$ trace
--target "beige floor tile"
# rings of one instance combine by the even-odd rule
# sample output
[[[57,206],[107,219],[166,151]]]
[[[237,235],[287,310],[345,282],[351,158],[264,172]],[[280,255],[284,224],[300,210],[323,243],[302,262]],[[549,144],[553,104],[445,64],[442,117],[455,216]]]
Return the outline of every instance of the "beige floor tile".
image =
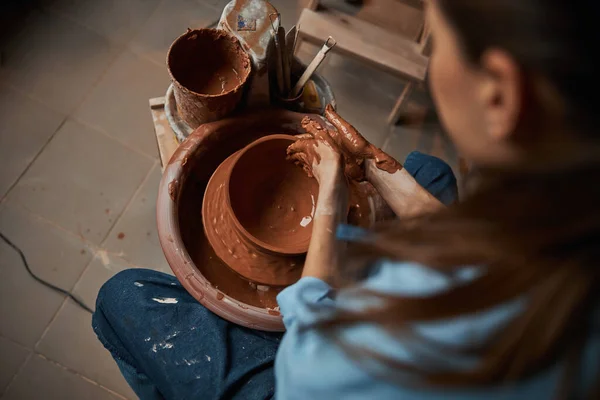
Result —
[[[34,355],[28,362],[24,369],[17,377],[9,389],[4,398],[7,400],[36,400],[40,399],[49,400],[81,399],[90,400],[101,400],[120,399],[120,397],[115,396],[100,386],[81,377],[59,365],[48,360],[38,355]]]
[[[51,110],[39,102],[33,100],[5,86],[0,86],[0,198],[2,198],[51,137],[64,119],[64,115]]]
[[[23,251],[32,270],[39,277],[57,286],[67,290],[72,288],[91,259],[93,251],[84,243],[80,237],[65,231],[46,221],[29,213],[17,205],[7,202],[6,206],[0,209],[0,231]]]
[[[218,10],[212,5],[207,5],[201,2],[194,0],[169,0],[161,3],[156,11],[139,31],[130,44],[132,50],[149,58],[166,68],[166,58],[167,52],[172,42],[189,28],[193,29],[205,27],[209,25],[220,17],[222,10]]]
[[[31,351],[5,338],[0,336],[0,398],[5,391],[6,388],[27,358]]]
[[[133,397],[133,392],[124,379],[111,355],[102,345],[93,331],[91,324],[91,315],[77,306],[74,302],[69,299],[60,311],[36,349],[40,353],[52,360],[57,362],[108,388],[128,397]]]
[[[104,283],[117,273],[133,267],[124,260],[113,254],[101,250],[86,269],[73,289],[73,294],[85,304],[92,309],[95,309],[96,298],[100,289]]]
[[[170,82],[166,68],[158,66],[150,61],[129,51],[124,51],[106,73],[75,113],[74,117],[98,129],[131,147],[139,150],[152,157],[159,158],[152,120],[148,103],[149,98],[164,96]]]
[[[127,261],[141,267],[171,273],[161,248],[158,238],[156,220],[156,199],[161,176],[161,168],[156,164],[147,180],[141,188],[111,231],[102,247],[107,249],[111,253],[118,254]]]
[[[33,13],[26,21],[21,34],[13,38],[4,50],[2,67],[0,71],[1,79],[25,93],[29,93],[42,101],[50,107],[60,112],[69,113],[78,105],[92,86],[100,77],[117,54],[117,48],[102,36],[74,22],[56,15],[38,11]]]
[[[15,187],[8,198],[34,213],[48,219],[96,244],[100,243],[148,173],[153,163],[150,159],[123,146],[114,140],[92,129],[73,121],[69,120],[62,127]]]
[[[55,292],[36,281],[28,274],[18,254],[1,240],[0,243],[0,273],[2,277],[0,281],[0,334],[24,346],[32,348],[39,339],[64,300],[64,296]]]
[[[160,0],[104,0],[100,1],[94,0],[55,0],[50,2],[49,9],[56,12],[69,17],[116,42],[124,43],[130,39],[140,27],[150,16],[159,4]]]

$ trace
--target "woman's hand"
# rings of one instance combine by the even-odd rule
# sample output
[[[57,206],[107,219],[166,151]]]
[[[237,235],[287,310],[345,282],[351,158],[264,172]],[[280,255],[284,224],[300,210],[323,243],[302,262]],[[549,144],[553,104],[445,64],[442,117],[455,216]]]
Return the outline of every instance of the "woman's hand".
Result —
[[[326,121],[305,117],[302,121],[303,128],[307,131],[309,136],[322,138],[341,154],[343,161],[345,175],[350,179],[359,182],[368,180],[366,165],[366,160],[373,160],[377,168],[387,172],[392,173],[402,168],[398,162],[380,149],[369,143],[355,128],[336,113],[331,105],[327,105],[325,112]]]
[[[318,181],[320,186],[336,183],[343,176],[343,161],[341,153],[325,130],[319,127],[318,129],[313,129],[307,133],[299,136],[297,141],[288,147],[287,152],[287,158],[303,168],[309,176],[314,177]]]
[[[315,127],[306,134],[299,136],[297,141],[287,148],[288,159],[303,167],[308,174],[315,177],[319,184],[319,190],[313,223],[311,239],[304,266],[302,277],[312,276],[321,279],[331,284],[337,274],[340,256],[344,245],[336,240],[335,233],[338,225],[345,222],[347,217],[349,196],[347,181],[344,172],[342,154],[332,140],[325,129]]]

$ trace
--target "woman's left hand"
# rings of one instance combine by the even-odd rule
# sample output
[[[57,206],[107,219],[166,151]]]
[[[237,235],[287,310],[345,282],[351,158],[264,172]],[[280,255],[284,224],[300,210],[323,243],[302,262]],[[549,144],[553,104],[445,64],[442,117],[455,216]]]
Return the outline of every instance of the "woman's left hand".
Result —
[[[308,133],[298,136],[298,140],[288,147],[287,152],[287,158],[303,168],[309,176],[316,178],[320,186],[326,184],[330,184],[340,179],[343,174],[343,161],[342,154],[324,129],[321,128],[312,130]]]

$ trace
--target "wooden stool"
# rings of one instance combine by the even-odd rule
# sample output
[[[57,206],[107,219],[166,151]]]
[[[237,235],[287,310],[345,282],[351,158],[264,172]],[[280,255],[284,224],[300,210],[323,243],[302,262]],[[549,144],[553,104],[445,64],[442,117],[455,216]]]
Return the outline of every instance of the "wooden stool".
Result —
[[[395,124],[405,110],[407,100],[417,85],[424,84],[429,59],[427,55],[429,50],[429,28],[423,19],[421,28],[415,40],[408,38],[352,16],[334,12],[317,12],[318,0],[311,0],[301,14],[298,23],[300,30],[296,50],[304,40],[320,46],[329,36],[333,36],[338,43],[333,50],[341,54],[359,59],[382,71],[398,76],[408,81],[397,101],[388,119],[389,124]]]

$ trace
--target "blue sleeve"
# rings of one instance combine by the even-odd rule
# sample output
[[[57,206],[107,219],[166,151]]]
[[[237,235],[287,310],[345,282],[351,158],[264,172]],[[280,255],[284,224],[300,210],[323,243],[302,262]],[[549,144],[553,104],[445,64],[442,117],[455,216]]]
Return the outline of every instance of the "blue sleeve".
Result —
[[[379,304],[377,299],[358,299],[353,290],[334,291],[328,284],[316,278],[307,277],[300,280],[280,293],[277,298],[287,331],[282,340],[276,361],[276,398],[281,399],[336,398],[382,398],[388,396],[398,396],[398,387],[376,377],[379,369],[384,367],[373,360],[353,360],[335,343],[316,329],[303,329],[321,318],[326,318],[339,309],[358,310],[366,306],[373,307]],[[343,329],[337,338],[354,347],[364,348],[408,365],[431,371],[455,370],[473,367],[478,360],[470,356],[459,356],[453,350],[483,342],[515,316],[522,309],[523,303],[519,300],[476,314],[463,316],[450,320],[413,324],[410,328],[410,335],[396,335],[369,324],[361,324]],[[478,277],[483,271],[477,268],[464,268],[453,274],[447,274],[413,263],[384,262],[377,266],[376,271],[360,287],[386,294],[423,297],[436,295]],[[413,398],[430,398],[420,393]],[[407,375],[408,380],[416,377]],[[405,393],[404,398],[412,398]]]

